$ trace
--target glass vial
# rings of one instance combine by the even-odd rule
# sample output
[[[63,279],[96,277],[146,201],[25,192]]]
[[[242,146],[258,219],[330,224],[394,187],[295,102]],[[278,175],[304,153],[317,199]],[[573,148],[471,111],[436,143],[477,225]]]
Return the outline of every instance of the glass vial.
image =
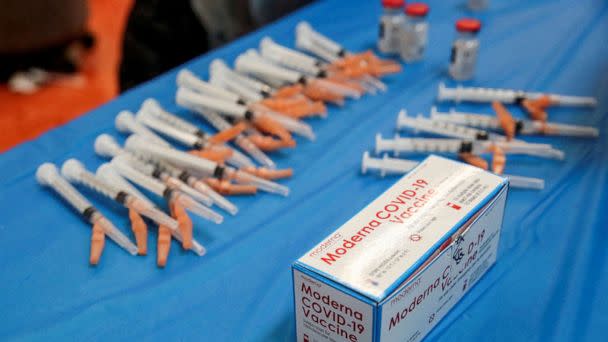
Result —
[[[461,19],[456,22],[456,29],[458,33],[452,47],[449,69],[449,73],[452,78],[456,80],[462,81],[471,79],[474,74],[477,58],[479,46],[478,33],[481,28],[481,24],[479,20],[466,18],[465,19]]]
[[[380,22],[378,44],[379,51],[388,54],[395,54],[399,53],[399,37],[402,25],[404,20],[404,16],[402,12],[402,8],[404,4],[404,0],[382,0],[383,12],[380,18]]]
[[[421,3],[411,3],[406,6],[405,11],[405,18],[400,36],[400,55],[403,60],[407,62],[414,62],[422,59],[427,46],[428,36],[428,24],[426,17],[429,11],[428,5]]]

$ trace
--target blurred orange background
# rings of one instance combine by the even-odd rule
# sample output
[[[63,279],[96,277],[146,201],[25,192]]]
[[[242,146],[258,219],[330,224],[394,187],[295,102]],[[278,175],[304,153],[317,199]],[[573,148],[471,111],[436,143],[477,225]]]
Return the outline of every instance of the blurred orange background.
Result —
[[[0,135],[0,153],[24,141],[33,139],[47,130],[63,124],[76,117],[104,103],[118,95],[119,91],[118,70],[120,63],[123,35],[133,0],[89,0],[90,10],[88,28],[96,36],[96,44],[88,58],[83,71],[76,75],[43,87],[33,95],[22,95],[9,92],[5,85],[0,85],[0,127],[3,131]]]

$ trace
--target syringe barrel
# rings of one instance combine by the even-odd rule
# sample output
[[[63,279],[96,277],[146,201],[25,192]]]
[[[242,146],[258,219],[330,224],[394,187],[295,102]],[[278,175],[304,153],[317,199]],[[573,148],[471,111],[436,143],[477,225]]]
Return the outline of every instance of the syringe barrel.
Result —
[[[111,199],[116,199],[118,194],[121,192],[118,188],[103,180],[97,177],[93,174],[87,171],[84,171],[81,173],[81,177],[80,181],[87,186]]]
[[[276,43],[270,37],[266,37],[261,40],[259,45],[260,51],[262,55],[268,58],[272,56],[278,56],[282,60],[290,60],[297,64],[304,65],[312,66],[316,66],[319,64],[319,60],[295,50],[286,47]]]
[[[123,111],[117,115],[115,121],[115,125],[117,129],[121,132],[129,132],[134,134],[138,134],[148,139],[157,144],[166,146],[170,146],[170,144],[146,127],[139,122],[137,122],[133,114],[127,111]]]
[[[285,47],[279,46],[265,38],[260,43],[260,49],[261,55],[265,58],[283,66],[287,67],[312,76],[319,74],[321,70],[316,64],[316,60],[308,56],[302,55],[298,53],[294,54],[295,51],[288,51]],[[301,56],[305,56],[305,58],[301,58]]]
[[[433,106],[431,113],[431,119],[438,121],[448,122],[460,125],[470,126],[487,129],[498,129],[501,127],[496,117],[487,115],[459,112],[452,110],[448,113],[444,113],[438,112]]]
[[[192,133],[178,129],[171,125],[155,117],[148,113],[141,112],[137,115],[137,119],[145,125],[154,130],[179,142],[184,145],[192,147],[200,143],[200,138]]]
[[[193,124],[175,115],[164,110],[156,100],[152,99],[146,99],[143,104],[141,110],[146,111],[150,113],[154,116],[172,126],[183,131],[195,134],[199,132],[199,128]]]
[[[124,178],[108,163],[104,163],[97,169],[96,174],[99,177],[107,181],[107,182],[115,184],[119,188],[123,189],[130,194],[136,197],[150,206],[154,206],[154,203]]]
[[[272,88],[266,84],[257,80],[244,75],[238,73],[228,67],[223,61],[219,59],[215,59],[210,66],[210,71],[220,73],[226,77],[230,79],[240,83],[252,89],[262,92],[268,93],[272,92]]]
[[[330,53],[334,56],[337,56],[344,52],[344,49],[339,44],[325,36],[316,31],[311,27],[309,23],[303,21],[298,23],[296,27],[296,35],[301,35],[306,36],[310,39],[313,44],[319,46]]]
[[[244,54],[236,58],[235,66],[237,71],[249,74],[258,75],[262,75],[265,77],[272,78],[287,82],[294,83],[298,82],[302,78],[302,74],[297,72],[280,67],[272,64],[260,57]]]
[[[457,102],[488,102],[497,101],[508,104],[513,103],[519,96],[523,96],[525,93],[507,89],[479,88],[481,87],[463,87],[459,85],[454,88],[448,88],[442,83],[440,83],[438,91],[438,99],[442,101],[449,100]]]
[[[210,78],[210,82],[218,87],[222,87],[230,91],[235,93],[241,97],[245,100],[249,102],[256,102],[264,99],[260,92],[245,85],[236,80],[237,79],[230,78],[225,75],[220,75],[212,72]]]
[[[127,139],[125,146],[128,150],[141,151],[144,153],[152,155],[172,163],[188,168],[194,169],[207,174],[213,174],[218,164],[209,160],[203,159],[178,150],[155,145],[147,144],[145,140],[141,140],[141,137],[132,136]]]
[[[230,102],[238,100],[238,96],[224,89],[220,88],[202,80],[196,76],[190,71],[186,69],[183,69],[179,71],[176,81],[179,87],[184,87],[212,97],[217,98],[223,99]]]
[[[220,99],[194,92],[188,88],[180,87],[177,92],[176,97],[176,101],[179,103],[188,103],[203,107],[210,110],[220,112],[233,117],[244,118],[247,111],[246,107],[224,99]]]
[[[115,167],[118,173],[135,183],[147,189],[157,195],[162,197],[167,188],[166,186],[155,179],[137,170],[130,165],[129,165],[127,161],[119,156],[114,158],[111,163],[113,167]]]
[[[51,181],[48,185],[52,188],[63,198],[81,214],[84,214],[85,210],[92,207],[92,204],[75,188],[66,180],[58,174]]]

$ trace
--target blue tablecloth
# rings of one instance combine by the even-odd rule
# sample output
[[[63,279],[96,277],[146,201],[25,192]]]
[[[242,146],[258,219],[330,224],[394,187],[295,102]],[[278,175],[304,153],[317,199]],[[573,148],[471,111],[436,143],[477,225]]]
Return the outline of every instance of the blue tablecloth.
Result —
[[[0,339],[69,340],[148,339],[289,341],[294,335],[290,263],[362,208],[396,180],[359,175],[361,152],[372,149],[375,134],[393,135],[397,111],[404,106],[411,112],[427,112],[434,102],[438,82],[445,79],[455,19],[468,14],[463,0],[431,1],[429,45],[425,62],[407,66],[403,73],[385,79],[390,88],[387,93],[348,102],[344,108],[331,108],[328,120],[311,120],[319,139],[314,142],[300,140],[297,149],[273,154],[281,167],[293,167],[297,176],[285,183],[293,190],[288,199],[265,194],[235,200],[242,212],[219,225],[196,220],[195,236],[208,247],[208,255],[201,258],[183,251],[174,243],[166,270],[155,267],[155,232],[150,239],[152,253],[146,257],[131,257],[109,242],[98,267],[87,266],[90,229],[51,192],[39,186],[33,177],[37,166],[46,160],[57,163],[74,156],[93,169],[104,161],[93,153],[92,142],[99,133],[114,132],[112,120],[120,109],[136,110],[145,97],[155,97],[170,110],[195,118],[174,104],[175,72],[169,73],[76,120],[0,156]],[[608,321],[608,233],[606,217],[608,206],[606,111],[608,87],[608,2],[596,0],[495,1],[480,17],[483,21],[480,56],[475,84],[598,96],[601,106],[593,111],[562,108],[550,111],[552,121],[596,125],[603,130],[599,140],[535,138],[530,140],[554,143],[568,154],[565,162],[512,157],[507,173],[546,178],[547,186],[542,192],[514,190],[510,194],[497,264],[432,332],[428,340],[605,340]],[[229,45],[190,62],[188,67],[206,77],[209,61],[219,57],[232,61],[238,53],[255,46],[265,34],[292,47],[295,23],[308,19],[317,29],[356,51],[375,47],[380,6],[376,1],[337,1],[319,2]],[[86,192],[119,225],[127,231],[125,213],[111,203]],[[460,109],[489,113],[488,105],[459,105]]]

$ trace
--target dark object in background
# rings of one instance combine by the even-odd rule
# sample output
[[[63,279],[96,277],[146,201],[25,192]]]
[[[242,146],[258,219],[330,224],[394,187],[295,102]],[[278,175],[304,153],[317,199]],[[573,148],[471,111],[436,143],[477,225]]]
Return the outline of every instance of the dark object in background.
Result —
[[[88,0],[55,0],[51,1],[29,0],[2,0],[0,8],[0,82],[4,82],[15,73],[35,68],[53,72],[70,73],[77,71],[80,62],[81,52],[90,49],[94,42],[93,36],[86,31],[86,24],[88,16]]]
[[[208,50],[207,32],[199,22],[192,10],[188,0],[137,0],[129,17],[123,45],[123,56],[120,68],[120,89],[123,91],[152,78],[167,70],[199,55]]]
[[[217,47],[302,6],[312,0],[173,0],[137,0],[128,21],[123,48],[123,58],[120,69],[120,87],[123,91],[152,78],[193,58],[213,48]]]

